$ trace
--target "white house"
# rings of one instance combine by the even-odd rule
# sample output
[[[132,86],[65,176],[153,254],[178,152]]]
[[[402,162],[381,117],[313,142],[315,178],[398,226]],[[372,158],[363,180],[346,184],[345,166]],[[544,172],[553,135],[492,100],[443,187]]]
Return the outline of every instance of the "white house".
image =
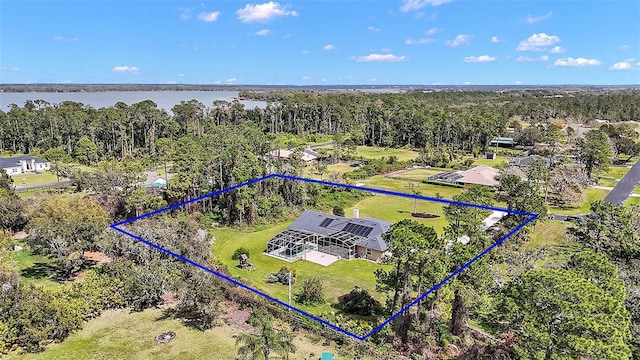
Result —
[[[10,175],[14,175],[32,172],[41,172],[47,170],[51,168],[50,162],[48,162],[36,157],[28,155],[23,155],[18,157],[6,158],[0,158],[0,168],[2,168]]]

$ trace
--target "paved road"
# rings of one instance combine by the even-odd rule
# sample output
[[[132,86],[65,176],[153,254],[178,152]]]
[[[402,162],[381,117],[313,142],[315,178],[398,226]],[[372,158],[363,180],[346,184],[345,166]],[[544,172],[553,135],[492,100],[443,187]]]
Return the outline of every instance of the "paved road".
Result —
[[[604,201],[608,202],[614,205],[622,205],[632,192],[636,185],[640,184],[640,161],[639,159],[626,174],[623,178],[610,192],[605,198]]]

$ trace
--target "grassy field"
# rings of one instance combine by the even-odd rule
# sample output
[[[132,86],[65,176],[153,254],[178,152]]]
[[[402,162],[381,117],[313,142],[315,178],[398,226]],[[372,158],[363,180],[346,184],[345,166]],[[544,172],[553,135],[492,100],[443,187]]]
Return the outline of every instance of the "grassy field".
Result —
[[[499,155],[497,155],[495,159],[486,159],[486,157],[481,157],[474,161],[472,165],[475,166],[483,165],[495,167],[500,165],[503,164],[508,164],[510,158],[505,156]]]
[[[564,222],[552,220],[548,220],[543,222],[539,222],[535,227],[535,231],[532,236],[530,241],[523,244],[523,248],[548,248],[566,243],[565,236],[566,229],[572,224],[569,222]]]
[[[611,166],[607,172],[602,174],[601,175],[598,181],[598,185],[600,186],[615,187],[617,184],[624,176],[629,170],[629,168],[625,166]]]
[[[345,209],[345,214],[351,217],[354,208],[358,208],[361,217],[373,217],[393,223],[406,219],[412,219],[429,226],[433,226],[440,234],[447,224],[444,216],[428,219],[411,217],[411,213],[413,212],[415,203],[416,212],[426,212],[430,214],[442,214],[442,204],[424,200],[416,200],[409,198],[403,198],[395,196],[378,194],[366,198],[358,202],[355,206]]]
[[[387,178],[381,175],[377,175],[367,179],[357,181],[364,184],[368,187],[412,194],[412,192],[409,186],[409,182],[395,179]],[[458,194],[462,191],[462,188],[435,185],[431,184],[424,184],[420,183],[416,189],[420,195],[430,197],[435,197],[438,192],[444,199],[451,199],[453,195]]]
[[[131,313],[125,310],[115,311],[107,311],[101,316],[88,322],[82,331],[73,334],[62,343],[49,346],[46,351],[38,354],[18,355],[9,356],[9,359],[22,360],[66,359],[80,360],[109,359],[127,360],[166,359],[211,359],[218,360],[235,359],[236,351],[234,335],[240,332],[239,327],[230,325],[222,325],[206,331],[195,330],[184,325],[177,319],[163,319],[162,310],[152,309],[137,313]],[[338,350],[334,347],[321,346],[321,339],[310,339],[296,336],[295,341],[297,351],[289,359],[318,358],[323,351],[331,351],[335,354]],[[174,331],[178,337],[166,344],[157,344],[154,337],[163,331]],[[269,359],[281,359],[273,354]],[[335,359],[346,359],[336,355]]]
[[[328,181],[330,178],[330,174],[335,172],[339,174],[340,176],[345,173],[354,171],[356,168],[350,166],[346,163],[340,163],[328,165],[326,171],[322,175],[322,180]],[[305,167],[303,175],[308,178],[320,180],[321,177],[317,170],[315,166],[309,166]]]
[[[427,179],[429,176],[437,174],[447,170],[437,169],[422,169],[418,168],[416,169],[412,169],[408,171],[396,174],[393,176],[408,180],[420,182]]]
[[[58,180],[56,175],[47,171],[41,173],[35,174],[37,173],[32,173],[20,174],[13,176],[14,184],[16,186],[22,186],[37,185],[56,182]]]
[[[581,214],[585,214],[590,212],[590,206],[591,202],[598,200],[603,200],[609,192],[608,190],[594,189],[590,188],[584,190],[587,199],[578,206],[568,207],[564,209],[550,208],[549,212],[554,214],[569,215]]]
[[[47,257],[42,257],[31,254],[29,250],[25,248],[23,242],[18,242],[19,246],[23,246],[22,250],[15,252],[15,261],[18,272],[20,275],[20,282],[23,284],[28,284],[39,285],[45,287],[52,287],[61,285],[56,280],[55,267],[54,260]]]
[[[362,146],[358,146],[355,156],[360,156],[365,159],[379,159],[383,157],[396,156],[398,161],[408,161],[413,159],[417,157],[419,153],[415,151],[406,149],[393,149],[377,147]]]
[[[639,205],[640,207],[640,197],[630,197],[625,201],[625,205],[631,206],[632,205]]]
[[[383,266],[362,259],[340,260],[326,267],[304,260],[288,262],[263,254],[267,243],[270,238],[287,227],[290,223],[286,222],[253,232],[240,232],[235,229],[216,230],[212,232],[216,239],[213,248],[213,253],[220,262],[226,265],[231,274],[240,278],[244,282],[253,286],[264,292],[285,302],[289,301],[287,287],[281,284],[267,284],[267,274],[276,272],[283,266],[288,266],[296,269],[298,281],[293,287],[292,293],[298,292],[301,281],[312,275],[317,275],[325,280],[325,296],[328,301],[325,305],[314,307],[293,305],[317,315],[327,311],[332,311],[330,303],[337,303],[337,297],[349,292],[356,285],[369,290],[375,295],[375,280],[373,272]],[[258,269],[252,272],[237,268],[237,261],[231,260],[232,253],[241,246],[247,248],[250,253],[250,259]],[[378,299],[383,300],[383,296]]]

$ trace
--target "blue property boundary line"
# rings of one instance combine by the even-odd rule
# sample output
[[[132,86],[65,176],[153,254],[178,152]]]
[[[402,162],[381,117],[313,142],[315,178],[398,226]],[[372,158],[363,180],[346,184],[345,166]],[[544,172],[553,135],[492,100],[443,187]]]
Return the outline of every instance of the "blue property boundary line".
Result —
[[[112,229],[160,251],[172,256],[179,260],[219,277],[240,287],[263,297],[329,327],[334,330],[362,341],[370,337],[403,313],[439,288],[501,243],[538,217],[537,214],[506,209],[504,208],[459,202],[451,200],[435,198],[372,188],[330,182],[280,174],[270,174],[265,176],[213,192],[209,194],[192,199],[110,225]],[[416,199],[462,206],[467,206],[487,210],[504,212],[517,215],[527,216],[528,218],[504,236],[425,292],[380,324],[367,334],[360,336],[295,307],[238,281],[228,276],[216,271],[138,236],[123,229],[120,226],[189,204],[266,180],[272,178],[279,178],[336,187],[352,189],[387,195]]]

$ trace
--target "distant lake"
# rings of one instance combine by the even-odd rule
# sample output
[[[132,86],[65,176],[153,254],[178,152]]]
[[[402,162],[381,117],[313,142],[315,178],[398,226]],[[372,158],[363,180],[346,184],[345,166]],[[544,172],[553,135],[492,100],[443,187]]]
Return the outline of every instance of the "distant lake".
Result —
[[[174,105],[178,104],[182,101],[187,101],[195,99],[201,102],[208,107],[212,107],[213,100],[222,100],[230,102],[239,95],[237,91],[107,91],[103,92],[0,92],[0,108],[7,112],[11,103],[15,104],[23,107],[27,100],[44,100],[53,104],[57,104],[66,101],[72,101],[82,103],[96,108],[110,107],[121,101],[129,105],[146,100],[153,100],[160,108],[169,112]],[[252,109],[256,107],[262,108],[266,107],[266,101],[258,101],[244,100],[239,102],[244,104],[246,109]]]

